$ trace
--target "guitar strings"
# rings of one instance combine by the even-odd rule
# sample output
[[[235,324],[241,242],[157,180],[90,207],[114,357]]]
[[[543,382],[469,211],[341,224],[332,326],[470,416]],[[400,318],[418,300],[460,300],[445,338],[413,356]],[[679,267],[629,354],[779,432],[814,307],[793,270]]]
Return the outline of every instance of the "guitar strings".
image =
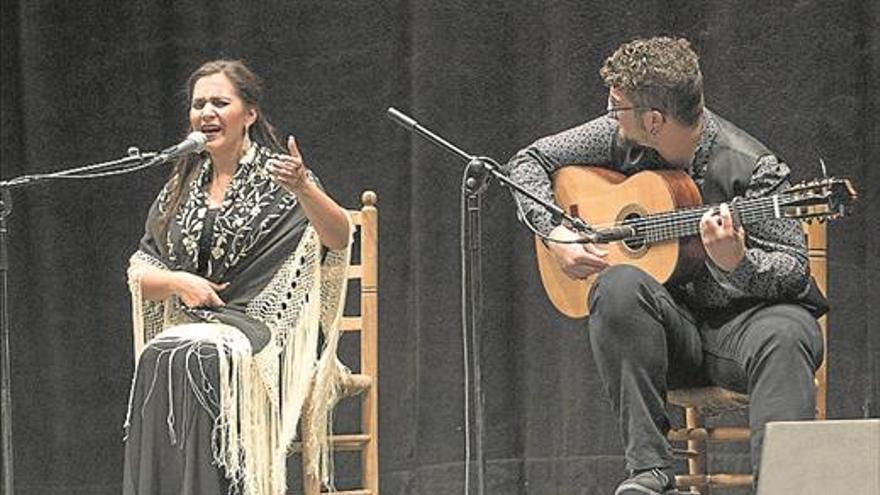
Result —
[[[661,240],[666,236],[661,234],[684,235],[696,230],[698,226],[698,221],[707,210],[717,208],[719,205],[701,205],[670,212],[660,213],[623,221],[603,224],[596,224],[591,226],[599,229],[612,227],[627,226],[634,228],[637,234],[624,240],[635,240],[642,239],[654,241]],[[775,217],[774,198],[778,198],[782,202],[794,195],[784,194],[774,195],[774,196],[742,200],[736,207],[736,213],[741,217],[741,223],[748,223]]]
[[[706,210],[702,210],[670,220],[670,217],[640,219],[623,223],[636,229],[637,233],[636,238],[643,238],[647,240],[655,241],[688,235],[696,234],[700,219]],[[776,216],[766,209],[748,210],[739,211],[742,223],[748,223]]]
[[[611,227],[624,225],[629,226],[640,226],[649,228],[661,224],[665,223],[673,226],[683,224],[687,224],[700,217],[710,208],[717,208],[717,205],[710,206],[700,205],[702,206],[688,208],[669,212],[654,214],[643,217],[605,224],[596,224],[593,226]],[[757,198],[753,200],[748,200],[749,203],[737,208],[737,212],[742,216],[756,213],[760,216],[752,218],[760,219],[761,214],[767,210],[767,204],[755,204],[758,203],[770,203],[772,206],[772,198]]]

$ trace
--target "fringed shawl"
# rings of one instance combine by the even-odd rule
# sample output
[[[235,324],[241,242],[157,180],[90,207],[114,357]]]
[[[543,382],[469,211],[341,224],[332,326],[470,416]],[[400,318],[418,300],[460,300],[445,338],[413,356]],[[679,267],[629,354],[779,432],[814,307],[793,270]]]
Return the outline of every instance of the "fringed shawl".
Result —
[[[156,242],[155,221],[163,213],[168,187],[163,190],[152,207],[140,249],[130,258],[129,285],[131,289],[136,358],[150,339],[171,339],[184,345],[212,345],[218,350],[220,373],[220,401],[214,429],[214,462],[225,470],[226,477],[244,487],[245,495],[274,495],[286,492],[286,455],[295,437],[308,389],[313,386],[315,431],[302,432],[319,440],[324,479],[328,481],[330,462],[327,428],[333,423],[328,419],[340,393],[340,382],[348,371],[337,359],[338,329],[344,302],[350,248],[325,252],[294,197],[278,187],[265,173],[265,160],[271,155],[266,149],[253,146],[242,159],[213,227],[213,244],[206,273],[199,274],[215,282],[230,282],[230,287],[219,294],[227,306],[213,310],[185,308],[175,297],[159,302],[143,300],[140,282],[145,267],[195,272],[199,262],[198,240],[207,203],[203,190],[211,168],[207,160],[189,190],[186,201],[172,224],[165,242]],[[318,355],[318,334],[322,329],[325,338],[322,353]],[[319,465],[307,466],[317,476]]]

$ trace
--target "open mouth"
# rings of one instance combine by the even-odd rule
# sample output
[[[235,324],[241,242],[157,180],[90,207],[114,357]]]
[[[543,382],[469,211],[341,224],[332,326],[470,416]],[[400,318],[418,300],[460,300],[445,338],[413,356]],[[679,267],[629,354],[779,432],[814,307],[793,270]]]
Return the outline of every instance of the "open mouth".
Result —
[[[200,130],[205,134],[208,140],[212,140],[218,136],[222,129],[220,125],[214,124],[206,124],[201,126]]]

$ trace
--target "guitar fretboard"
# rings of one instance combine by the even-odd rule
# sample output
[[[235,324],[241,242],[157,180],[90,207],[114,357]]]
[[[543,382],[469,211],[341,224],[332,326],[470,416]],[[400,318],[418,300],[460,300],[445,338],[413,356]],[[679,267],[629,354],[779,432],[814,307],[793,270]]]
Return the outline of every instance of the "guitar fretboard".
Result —
[[[699,234],[699,222],[704,213],[710,209],[717,209],[719,205],[714,204],[650,215],[643,217],[625,220],[622,224],[632,227],[637,234],[630,239],[650,243],[660,242]],[[786,194],[777,194],[771,196],[748,199],[740,198],[728,204],[733,215],[739,217],[741,223],[745,224],[782,217],[782,209],[780,205],[786,201]]]

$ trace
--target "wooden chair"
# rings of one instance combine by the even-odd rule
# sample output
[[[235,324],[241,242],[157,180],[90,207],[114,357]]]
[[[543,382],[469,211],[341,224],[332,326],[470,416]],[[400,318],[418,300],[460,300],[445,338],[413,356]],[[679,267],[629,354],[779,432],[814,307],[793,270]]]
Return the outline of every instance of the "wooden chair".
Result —
[[[707,473],[707,453],[710,442],[748,442],[750,433],[747,426],[706,427],[701,424],[701,415],[746,408],[748,404],[748,396],[718,387],[706,387],[668,391],[668,404],[684,408],[685,427],[672,429],[667,435],[671,442],[687,442],[687,448],[679,452],[687,458],[687,474],[676,476],[676,487],[689,488],[692,493],[703,495],[715,487],[747,486],[752,484],[752,474]],[[804,225],[811,272],[822,292],[827,294],[827,255],[826,222],[813,221]],[[816,419],[826,419],[826,359],[816,373]],[[819,319],[823,343],[827,350],[827,315]]]
[[[360,373],[351,375],[351,382],[344,387],[352,391],[361,392],[361,433],[355,434],[332,435],[330,439],[335,451],[361,451],[361,489],[333,492],[338,495],[379,495],[378,446],[378,273],[378,212],[376,206],[377,197],[374,191],[365,191],[361,197],[362,209],[348,211],[352,223],[357,227],[360,237],[360,262],[351,264],[348,274],[348,280],[359,280],[360,315],[345,315],[342,320],[341,332],[359,332],[360,348]],[[294,450],[301,450],[303,469],[303,490],[305,495],[316,495],[321,493],[321,481],[304,468],[318,455],[316,445],[306,440],[305,445],[298,443],[294,445]],[[311,419],[305,411],[301,421],[305,432]]]

